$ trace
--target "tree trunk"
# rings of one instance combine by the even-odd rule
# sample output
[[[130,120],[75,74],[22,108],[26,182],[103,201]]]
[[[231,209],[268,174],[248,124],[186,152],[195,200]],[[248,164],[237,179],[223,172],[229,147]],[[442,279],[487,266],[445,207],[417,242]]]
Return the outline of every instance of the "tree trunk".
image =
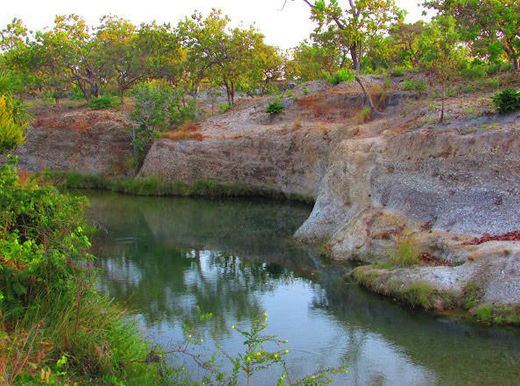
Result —
[[[229,107],[230,106],[232,105],[231,98],[231,94],[229,85],[227,81],[224,81],[224,83],[226,90],[226,94]]]
[[[362,81],[360,75],[360,61],[361,59],[358,45],[350,46],[350,52],[352,59],[353,64],[356,72],[355,79],[360,86],[366,98],[373,113],[379,113],[379,112],[375,105],[371,96]]]
[[[520,67],[519,63],[519,59],[515,58],[513,58],[512,61],[512,65],[513,71],[519,71]]]
[[[442,91],[441,108],[441,113],[439,122],[442,124],[443,122],[444,124],[445,114],[445,108],[446,90],[446,85],[447,84],[443,83],[442,87]]]

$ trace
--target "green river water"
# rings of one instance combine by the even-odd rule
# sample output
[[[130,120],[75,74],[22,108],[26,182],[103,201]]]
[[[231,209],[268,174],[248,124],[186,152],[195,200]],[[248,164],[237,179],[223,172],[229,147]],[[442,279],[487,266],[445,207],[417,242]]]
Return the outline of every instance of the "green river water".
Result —
[[[289,340],[288,368],[295,379],[319,368],[347,364],[349,372],[336,378],[336,385],[520,385],[520,329],[492,328],[432,315],[400,306],[370,293],[343,279],[349,267],[322,261],[318,249],[296,243],[291,236],[311,212],[309,207],[260,201],[212,201],[178,198],[148,198],[89,192],[92,221],[102,229],[94,241],[93,253],[97,256],[101,274],[99,289],[129,307],[146,337],[166,348],[183,341],[183,325],[194,326],[205,341],[197,350],[208,353],[216,351],[215,341],[230,355],[242,350],[241,337],[229,327],[236,325],[247,329],[251,320],[264,310],[269,314],[268,333]],[[279,374],[278,368],[258,374],[253,379],[253,385],[271,385]],[[200,312],[213,314],[213,318],[201,321]],[[192,367],[195,377],[201,376],[202,370]],[[170,359],[177,362],[185,359],[176,357]]]

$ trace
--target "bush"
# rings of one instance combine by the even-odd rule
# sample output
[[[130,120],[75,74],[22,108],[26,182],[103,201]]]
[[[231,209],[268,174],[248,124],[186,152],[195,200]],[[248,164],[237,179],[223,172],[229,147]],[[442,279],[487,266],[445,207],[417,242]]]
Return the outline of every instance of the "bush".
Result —
[[[7,150],[13,149],[19,146],[24,142],[25,136],[25,130],[27,126],[27,117],[22,103],[9,96],[0,95],[0,155]]]
[[[487,75],[488,68],[486,65],[482,64],[473,64],[461,70],[461,74],[465,79],[470,80],[478,80],[483,78]]]
[[[403,87],[404,91],[413,91],[417,92],[422,93],[426,92],[428,85],[426,81],[422,79],[405,79],[403,82]]]
[[[401,77],[405,75],[407,71],[408,70],[404,67],[398,66],[397,67],[393,67],[390,72],[390,75],[393,77]]]
[[[229,103],[225,102],[219,105],[219,111],[222,113],[224,113],[230,110],[231,109],[231,105]]]
[[[102,97],[95,98],[88,101],[87,105],[89,108],[96,109],[109,109],[118,107],[121,103],[120,98],[115,96],[100,96]]]
[[[182,89],[176,89],[164,82],[145,82],[137,85],[133,88],[132,93],[135,99],[135,105],[130,117],[138,126],[132,130],[132,141],[135,154],[140,157],[142,156],[153,139],[160,136],[160,132],[174,129],[181,125],[186,121],[191,120],[195,120],[196,112],[196,104],[194,100],[187,103],[183,100],[184,92]]]
[[[492,99],[495,106],[496,106],[497,110],[500,114],[504,114],[520,109],[520,92],[513,88],[508,88],[494,95]]]
[[[276,99],[268,104],[265,111],[272,116],[281,113],[285,108],[285,107],[281,101],[280,99]]]
[[[333,85],[337,85],[343,82],[349,82],[355,79],[355,75],[353,71],[348,69],[341,69],[332,75],[326,74],[326,79],[329,83]]]

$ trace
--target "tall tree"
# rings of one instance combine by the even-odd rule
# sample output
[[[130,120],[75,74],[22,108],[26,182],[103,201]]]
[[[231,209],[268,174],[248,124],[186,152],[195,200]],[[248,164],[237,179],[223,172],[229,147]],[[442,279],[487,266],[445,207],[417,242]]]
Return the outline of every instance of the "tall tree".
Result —
[[[519,71],[520,45],[520,1],[516,0],[426,0],[424,6],[438,10],[441,14],[454,16],[463,39],[469,43],[476,54],[493,59],[502,54],[506,55],[512,63],[514,69]]]
[[[53,30],[37,33],[37,40],[42,49],[45,56],[44,62],[53,68],[53,71],[63,71],[63,77],[69,77],[70,81],[80,88],[84,96],[87,100],[100,95],[101,84],[104,78],[102,71],[105,64],[95,60],[96,56],[90,28],[86,24],[84,19],[75,14],[63,16],[56,16]]]
[[[402,18],[402,13],[397,7],[394,0],[349,0],[345,1],[335,0],[303,0],[311,9],[311,19],[318,23],[317,31],[327,30],[337,32],[337,36],[341,38],[343,44],[348,47],[353,66],[356,72],[356,80],[366,96],[373,111],[377,111],[371,97],[363,83],[360,76],[361,64],[361,60],[366,48],[366,43],[368,38],[388,30],[391,23],[398,21]]]
[[[124,92],[141,80],[147,76],[146,59],[143,51],[139,45],[139,41],[136,27],[130,21],[109,15],[102,18],[93,42],[94,47],[93,52],[93,58],[97,63],[97,67],[103,69],[103,76],[109,79],[114,79],[116,83],[118,92],[122,99],[124,95]]]

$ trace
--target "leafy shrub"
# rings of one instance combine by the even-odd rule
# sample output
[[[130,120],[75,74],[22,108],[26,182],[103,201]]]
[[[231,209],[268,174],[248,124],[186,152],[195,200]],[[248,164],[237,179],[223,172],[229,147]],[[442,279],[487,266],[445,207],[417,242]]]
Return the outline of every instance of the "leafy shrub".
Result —
[[[337,85],[343,82],[349,82],[355,79],[355,75],[353,71],[348,69],[341,69],[331,75],[327,74],[326,75],[326,79],[329,83],[333,85]]]
[[[475,315],[478,321],[487,322],[491,320],[493,316],[493,310],[491,306],[487,305],[485,305],[478,307],[475,311]]]
[[[62,195],[53,187],[30,184],[26,186],[19,183],[17,174],[11,163],[0,168],[0,252],[3,268],[0,280],[0,297],[10,310],[10,315],[16,315],[28,305],[35,296],[58,291],[71,285],[79,268],[77,262],[87,256],[86,250],[90,245],[85,235],[85,226],[83,222],[83,199]]]
[[[160,131],[167,131],[175,128],[182,124],[188,120],[195,120],[196,112],[196,104],[194,100],[187,103],[183,100],[184,92],[182,89],[176,89],[164,82],[144,82],[137,85],[133,88],[132,93],[135,99],[134,109],[129,117],[138,125],[132,131],[132,141],[134,149],[134,153],[141,157],[154,138],[160,137]]]
[[[8,150],[13,149],[22,144],[25,138],[25,130],[27,126],[27,116],[22,104],[14,98],[8,96],[0,95],[0,154]]]
[[[83,198],[60,194],[57,189],[49,185],[39,185],[34,180],[19,179],[12,160],[0,168],[0,356],[4,360],[0,375],[5,384],[73,384],[67,378],[85,379],[85,384],[106,384],[100,379],[109,375],[115,380],[114,384],[123,384],[126,379],[138,380],[135,384],[159,384],[160,378],[144,364],[131,363],[137,358],[144,358],[149,350],[146,345],[138,335],[138,331],[121,312],[95,291],[92,271],[87,268],[91,257],[87,252],[91,242],[87,239],[83,213],[86,202]]]
[[[109,109],[117,107],[121,104],[121,102],[119,98],[114,96],[100,96],[102,97],[94,98],[88,101],[87,105],[89,108],[96,109]]]
[[[486,79],[485,83],[487,87],[496,89],[500,87],[500,79],[498,78],[488,78],[490,79]]]
[[[486,76],[488,68],[486,65],[482,64],[473,64],[467,67],[466,67],[461,70],[461,74],[465,79],[470,80],[478,80],[483,78]]]
[[[222,113],[224,113],[230,110],[231,109],[231,105],[229,103],[225,102],[226,103],[221,103],[219,107],[219,111]]]
[[[281,101],[280,99],[276,99],[268,104],[265,111],[272,116],[281,113],[285,108],[285,107]]]
[[[413,307],[419,306],[427,310],[431,309],[433,305],[432,302],[432,297],[436,294],[436,290],[427,283],[418,282],[412,284],[408,287],[402,290],[402,295],[405,300]]]
[[[500,114],[504,114],[520,109],[520,92],[513,88],[508,88],[496,94],[492,98],[493,102],[496,106],[497,110]]]
[[[511,70],[512,66],[511,62],[497,62],[495,63],[489,64],[487,67],[487,74],[490,75],[495,75],[502,72],[507,72]]]
[[[393,67],[390,71],[390,75],[393,77],[400,77],[405,75],[407,71],[408,70],[404,67],[400,66],[395,66],[397,67]]]
[[[428,85],[426,81],[422,79],[405,79],[403,82],[403,89],[406,91],[413,91],[417,92],[422,93],[426,92]]]

